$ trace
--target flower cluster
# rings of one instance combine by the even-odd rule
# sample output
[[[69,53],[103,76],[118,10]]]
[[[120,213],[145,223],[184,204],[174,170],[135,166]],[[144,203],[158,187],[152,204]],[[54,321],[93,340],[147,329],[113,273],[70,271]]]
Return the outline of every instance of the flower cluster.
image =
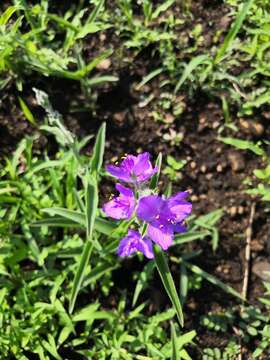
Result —
[[[118,255],[122,257],[129,256],[135,252],[140,251],[149,259],[154,257],[152,242],[158,244],[163,250],[167,250],[173,241],[174,233],[181,233],[186,231],[184,224],[185,218],[191,213],[192,205],[186,199],[189,192],[180,192],[175,195],[168,198],[151,193],[150,189],[145,189],[145,183],[159,170],[151,165],[149,153],[144,153],[137,156],[127,155],[119,166],[113,165],[109,165],[105,168],[110,174],[123,182],[128,183],[132,188],[127,187],[119,183],[116,184],[116,188],[119,193],[119,195],[112,198],[109,202],[104,205],[103,210],[109,217],[116,219],[130,219],[134,218],[140,228],[146,228],[141,225],[147,223],[147,230],[141,235],[142,231],[128,230],[128,234],[121,240],[118,249]]]

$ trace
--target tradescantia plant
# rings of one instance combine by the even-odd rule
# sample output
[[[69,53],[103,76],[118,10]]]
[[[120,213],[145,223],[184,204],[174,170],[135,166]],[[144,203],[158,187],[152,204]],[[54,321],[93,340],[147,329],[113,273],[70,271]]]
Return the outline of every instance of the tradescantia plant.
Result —
[[[35,89],[38,103],[46,110],[48,123],[41,128],[53,134],[62,146],[69,148],[78,165],[77,177],[79,178],[83,188],[78,192],[76,189],[74,194],[80,211],[66,208],[46,208],[42,210],[53,217],[36,222],[33,226],[60,226],[67,227],[82,226],[85,230],[85,243],[76,269],[71,292],[68,312],[72,315],[78,294],[83,287],[85,277],[90,259],[93,252],[104,247],[99,241],[99,234],[113,240],[106,250],[111,253],[115,252],[122,257],[128,256],[138,251],[142,252],[147,258],[154,260],[164,286],[175,310],[180,324],[184,323],[181,305],[167,261],[164,251],[172,245],[174,233],[184,232],[186,229],[183,222],[190,213],[192,206],[186,199],[188,192],[182,192],[170,197],[159,196],[157,187],[162,158],[160,154],[154,168],[150,161],[150,154],[144,153],[136,156],[130,155],[126,156],[119,166],[109,164],[106,168],[107,172],[126,185],[119,183],[115,186],[119,193],[103,206],[103,212],[108,216],[121,221],[118,223],[105,220],[98,206],[98,190],[105,146],[105,123],[99,129],[90,162],[82,161],[79,155],[81,145],[76,139],[63,125],[60,114],[53,110],[49,102],[48,95],[39,90]]]
[[[137,252],[141,252],[149,259],[155,259],[157,267],[166,290],[174,306],[181,325],[183,325],[183,317],[180,303],[166,260],[162,251],[167,249],[172,245],[174,233],[182,233],[186,231],[184,223],[187,216],[191,213],[192,205],[186,199],[189,192],[180,192],[167,198],[164,196],[157,195],[157,188],[149,185],[150,179],[157,175],[159,168],[158,166],[153,167],[150,161],[150,154],[146,152],[137,156],[131,155],[127,155],[119,166],[113,165],[109,165],[105,168],[112,176],[121,181],[127,183],[130,187],[123,186],[120,182],[116,184],[116,190],[120,193],[103,206],[103,210],[106,215],[117,220],[121,219],[130,220],[128,232],[121,240],[118,247],[117,254],[121,257],[127,257]]]

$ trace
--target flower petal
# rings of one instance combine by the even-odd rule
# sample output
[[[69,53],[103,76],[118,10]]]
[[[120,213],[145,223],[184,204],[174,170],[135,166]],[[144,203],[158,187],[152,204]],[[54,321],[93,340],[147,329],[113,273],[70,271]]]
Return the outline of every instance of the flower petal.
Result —
[[[188,192],[180,192],[175,195],[171,197],[167,200],[168,207],[172,213],[175,217],[177,222],[179,223],[181,222],[191,213],[192,209],[192,204],[184,199],[188,196]]]
[[[147,152],[140,154],[137,156],[136,163],[133,169],[134,174],[136,175],[137,181],[142,182],[147,180],[155,174],[153,173],[156,173],[158,169],[157,168],[153,168],[151,163],[150,160],[150,154]]]
[[[183,233],[187,231],[187,229],[185,225],[181,224],[176,224],[174,227],[174,231],[178,233]]]
[[[134,197],[133,191],[129,188],[126,187],[119,183],[117,183],[116,186],[115,186],[119,193],[125,196],[126,197]]]
[[[131,255],[137,251],[138,251],[137,246],[139,241],[141,237],[139,233],[136,231],[130,229],[128,232],[127,236],[122,239],[119,244],[117,252],[118,256],[122,257],[126,257]]]
[[[148,230],[147,232],[150,238],[156,243],[164,250],[167,250],[169,246],[171,246],[173,239],[173,233],[172,228],[168,227],[163,227],[162,229],[151,225],[148,226]]]
[[[135,198],[133,193],[131,189],[125,187],[120,184],[117,184],[116,187],[120,194],[118,197],[115,197],[110,201],[103,206],[103,210],[106,214],[106,215],[115,219],[129,219],[132,215],[134,211],[135,207]]]
[[[160,197],[156,195],[151,195],[141,198],[139,201],[139,203],[137,211],[137,216],[142,220],[147,222],[151,222],[155,220],[155,218],[159,213],[163,205],[163,199]]]
[[[153,259],[154,257],[154,255],[152,243],[150,239],[144,238],[140,240],[138,244],[138,251],[142,252],[148,259]]]
[[[119,179],[124,181],[129,182],[131,181],[130,173],[129,173],[124,169],[122,167],[118,167],[114,165],[108,165],[105,167],[107,172],[108,172],[113,176]]]

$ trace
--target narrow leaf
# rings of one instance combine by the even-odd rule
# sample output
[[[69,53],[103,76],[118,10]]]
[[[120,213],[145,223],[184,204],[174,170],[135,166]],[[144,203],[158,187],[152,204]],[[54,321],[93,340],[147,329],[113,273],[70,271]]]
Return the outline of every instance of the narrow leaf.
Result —
[[[181,304],[178,296],[172,276],[169,268],[168,265],[166,257],[160,247],[156,245],[154,246],[155,258],[155,262],[162,281],[165,289],[173,305],[177,315],[180,324],[183,328],[184,322],[184,321]]]
[[[96,173],[96,174],[100,171],[103,161],[104,152],[105,146],[106,124],[106,123],[103,123],[100,128],[98,132],[96,141],[94,147],[91,163],[91,173]]]
[[[177,343],[177,338],[174,324],[175,323],[171,322],[171,335],[172,349],[172,353],[171,360],[180,360],[180,358]]]
[[[70,315],[73,311],[77,296],[80,290],[84,276],[85,271],[88,264],[93,247],[93,241],[92,237],[95,221],[97,211],[98,201],[98,193],[96,181],[92,178],[88,178],[87,181],[85,193],[86,201],[86,216],[85,218],[86,224],[87,240],[84,246],[83,252],[79,261],[79,265],[74,279],[70,301],[69,308]]]
[[[234,40],[242,25],[242,24],[246,17],[251,5],[253,1],[254,0],[247,0],[242,6],[229,32],[226,36],[223,43],[219,49],[214,60],[215,65],[216,64],[220,62],[225,54],[231,46],[233,41]]]
[[[176,85],[175,88],[174,93],[176,93],[191,74],[198,66],[204,63],[209,63],[210,59],[209,59],[208,55],[200,55],[193,58],[192,59],[186,66],[184,71],[180,79]]]
[[[160,173],[161,169],[162,159],[162,155],[160,152],[159,154],[156,161],[155,165],[158,169],[158,170],[153,176],[150,183],[150,188],[154,190],[157,187]]]
[[[198,275],[202,277],[211,283],[217,286],[226,292],[238,298],[243,301],[244,301],[244,298],[235,290],[230,286],[225,284],[221,281],[212,275],[206,272],[197,266],[189,263],[188,262],[184,262],[185,266],[193,272]]]

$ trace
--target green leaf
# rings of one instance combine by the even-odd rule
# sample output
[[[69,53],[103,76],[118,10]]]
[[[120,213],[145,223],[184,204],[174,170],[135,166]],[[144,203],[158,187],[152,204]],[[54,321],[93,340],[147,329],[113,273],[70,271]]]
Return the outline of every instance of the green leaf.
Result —
[[[155,264],[153,261],[149,261],[145,266],[143,270],[141,271],[136,285],[135,290],[133,295],[132,306],[133,307],[136,305],[138,298],[141,292],[145,287],[151,276],[155,266]]]
[[[235,290],[230,286],[225,284],[221,281],[212,275],[206,272],[197,266],[184,261],[185,266],[193,272],[198,275],[205,279],[211,283],[217,286],[227,293],[236,297],[243,301],[245,301],[245,299]]]
[[[173,305],[177,315],[180,324],[183,328],[184,322],[184,321],[181,304],[178,296],[172,276],[169,268],[168,265],[166,257],[164,253],[159,246],[155,245],[154,247],[155,257],[155,261],[157,268],[165,289]]]
[[[16,5],[14,6],[9,6],[0,17],[0,26],[2,25],[6,25],[10,18],[16,11],[20,9],[20,7]]]
[[[89,285],[94,283],[104,275],[107,273],[110,273],[121,265],[120,264],[120,263],[113,264],[115,265],[105,263],[105,264],[102,263],[101,265],[97,266],[93,269],[91,269],[90,273],[86,276],[83,282],[82,287],[84,287],[89,286]]]
[[[175,88],[174,93],[176,93],[191,74],[198,66],[204,63],[209,63],[210,61],[209,56],[207,55],[199,55],[195,57],[194,57],[186,66],[184,71],[180,79],[176,85]]]
[[[254,144],[253,142],[245,140],[238,139],[227,137],[219,137],[219,140],[225,143],[226,144],[231,145],[239,149],[244,150],[249,150],[256,154],[257,155],[261,156],[265,155],[265,153],[261,146],[258,144]]]
[[[175,0],[168,0],[166,1],[165,1],[159,5],[153,13],[152,15],[152,19],[154,19],[158,18],[161,13],[165,11],[174,3],[175,3]]]
[[[177,338],[174,324],[175,323],[171,322],[171,335],[172,349],[172,353],[171,360],[180,360],[180,358],[177,343]]]
[[[107,75],[103,75],[105,76],[100,76],[92,77],[91,79],[87,79],[86,81],[86,85],[90,88],[90,87],[94,87],[100,85],[102,85],[109,82],[115,82],[119,80],[119,78],[115,76]]]
[[[150,189],[154,189],[153,190],[157,188],[158,184],[159,177],[161,169],[162,161],[162,155],[160,152],[159,154],[156,161],[155,165],[158,169],[158,170],[153,176],[151,179],[150,184]]]
[[[72,318],[72,319],[74,322],[85,321],[90,321],[92,316],[98,309],[100,305],[98,303],[94,303],[94,304],[87,305],[87,306],[79,310]]]
[[[188,293],[188,276],[186,268],[184,264],[182,263],[181,262],[180,269],[180,299],[182,304],[184,304],[185,301]]]
[[[100,128],[98,132],[96,141],[94,147],[91,163],[91,173],[94,173],[98,174],[101,168],[103,161],[104,152],[105,146],[106,126],[106,123],[103,123]]]
[[[65,213],[68,217],[56,216],[42,219],[31,224],[31,227],[49,226],[50,227],[76,227],[80,226],[85,227],[85,217],[82,213],[74,211],[61,208],[53,208],[49,209],[41,209],[47,212],[52,215],[57,214],[56,209],[61,210],[61,215]],[[109,221],[98,217],[95,219],[95,223],[94,227],[96,231],[103,234],[108,236],[112,235],[114,230],[117,228],[117,224]]]
[[[156,69],[152,71],[142,79],[142,80],[138,85],[136,89],[138,90],[151,80],[158,75],[163,71],[163,68],[160,68]]]
[[[190,232],[179,234],[174,237],[174,241],[172,245],[173,246],[193,241],[198,239],[202,239],[209,235],[211,233],[208,231],[193,231],[195,232],[190,231]]]
[[[72,313],[75,305],[76,299],[81,287],[84,276],[85,271],[88,264],[93,247],[93,240],[92,238],[96,215],[97,211],[98,201],[98,191],[96,181],[92,178],[88,178],[87,181],[85,193],[86,201],[86,216],[85,218],[86,224],[87,240],[84,246],[83,252],[79,261],[78,269],[77,269],[74,280],[72,290],[69,307],[69,313]]]
[[[48,334],[48,342],[44,340],[42,342],[43,347],[57,360],[62,360],[61,356],[58,354],[55,342],[53,336],[50,334]]]
[[[95,221],[98,205],[98,190],[96,180],[93,178],[89,178],[87,182],[86,189],[85,197],[86,209],[86,220],[87,240],[93,241],[92,240],[92,235],[94,227]]]
[[[21,97],[18,97],[20,106],[27,120],[33,125],[37,125],[36,121],[33,115],[28,107]]]
[[[253,1],[254,0],[247,0],[242,6],[238,13],[234,23],[233,24],[229,32],[226,36],[223,43],[219,49],[214,60],[215,65],[216,64],[220,62],[226,53],[230,48],[232,44],[232,43],[240,29],[242,25],[242,24],[246,17],[251,5]]]
[[[72,314],[75,304],[77,296],[81,288],[81,286],[84,276],[85,271],[88,264],[89,260],[93,247],[93,242],[88,240],[87,240],[84,246],[82,255],[80,257],[78,266],[73,283],[71,295],[69,305],[69,313]]]
[[[67,209],[58,207],[54,207],[56,208],[46,208],[42,209],[42,211],[47,213],[52,216],[57,215],[61,216],[61,217],[72,221],[78,224],[85,226],[86,222],[85,221],[85,216],[84,214],[77,211]]]

